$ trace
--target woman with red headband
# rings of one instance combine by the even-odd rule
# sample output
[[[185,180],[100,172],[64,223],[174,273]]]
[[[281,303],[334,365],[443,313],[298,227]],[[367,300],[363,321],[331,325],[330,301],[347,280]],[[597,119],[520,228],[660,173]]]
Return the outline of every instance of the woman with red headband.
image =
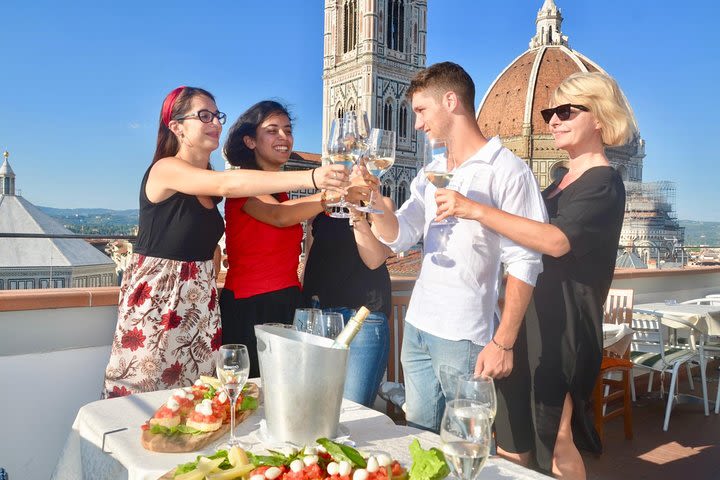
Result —
[[[223,220],[216,206],[223,197],[246,197],[297,189],[321,188],[342,191],[348,184],[348,177],[342,165],[331,165],[306,171],[274,172],[235,170],[215,172],[210,168],[210,154],[217,149],[226,115],[218,110],[213,95],[201,88],[179,87],[167,96],[162,107],[155,155],[142,180],[140,194],[139,233],[132,260],[124,274],[120,292],[118,320],[109,363],[106,369],[103,397],[111,397],[191,385],[200,375],[213,375],[213,353],[222,342],[213,257],[217,243],[224,231]]]

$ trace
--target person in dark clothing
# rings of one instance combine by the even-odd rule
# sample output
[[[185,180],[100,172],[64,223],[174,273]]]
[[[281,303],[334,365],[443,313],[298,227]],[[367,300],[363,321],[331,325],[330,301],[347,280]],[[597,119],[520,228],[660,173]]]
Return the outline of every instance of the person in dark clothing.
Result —
[[[498,382],[497,444],[499,453],[524,464],[531,460],[531,451],[540,469],[566,478],[583,479],[586,473],[578,447],[600,452],[601,446],[587,407],[600,368],[602,353],[602,307],[612,281],[625,204],[625,191],[621,175],[611,167],[604,150],[605,146],[623,145],[633,138],[637,129],[632,110],[616,82],[603,73],[577,73],[568,77],[558,86],[551,99],[552,107],[541,111],[554,137],[556,147],[567,151],[569,158],[567,174],[542,192],[551,223],[544,224],[518,217],[486,205],[473,202],[448,189],[437,192],[438,219],[451,215],[476,220],[512,240],[542,253],[544,271],[539,277],[525,323],[515,342],[516,368],[508,378]]]
[[[322,309],[341,312],[346,322],[360,306],[366,306],[371,312],[350,347],[345,385],[343,397],[371,407],[386,369],[389,347],[389,332],[388,319],[391,313],[391,281],[385,262],[391,251],[376,239],[364,214],[351,208],[351,223],[346,219],[320,214],[313,219],[307,235],[306,247],[307,257],[304,273],[303,295],[306,305],[310,305],[313,297],[318,297]],[[382,200],[391,211],[394,207],[390,199],[383,196]]]

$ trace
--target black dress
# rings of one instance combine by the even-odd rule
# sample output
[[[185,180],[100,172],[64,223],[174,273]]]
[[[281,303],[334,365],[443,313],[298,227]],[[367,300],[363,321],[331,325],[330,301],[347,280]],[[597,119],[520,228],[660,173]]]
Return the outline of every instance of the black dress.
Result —
[[[316,216],[312,224],[313,241],[305,269],[303,291],[305,304],[309,305],[313,296],[318,296],[322,308],[344,307],[357,308],[363,305],[373,312],[380,311],[390,318],[391,300],[391,283],[389,273],[384,263],[374,270],[369,269],[360,257],[352,228],[347,219],[337,219],[322,214]]]
[[[625,189],[620,175],[612,167],[593,167],[555,196],[548,197],[558,187],[554,183],[543,192],[550,223],[559,228],[569,238],[571,251],[561,257],[543,256],[544,271],[538,278],[531,305],[526,315],[525,327],[516,344],[520,351],[527,347],[527,366],[531,378],[524,383],[530,386],[530,423],[535,427],[529,439],[535,450],[537,464],[542,470],[550,471],[565,396],[569,392],[573,402],[573,432],[575,444],[582,449],[600,453],[602,448],[589,411],[589,403],[602,358],[602,335],[603,305],[612,281],[625,205]],[[516,352],[517,364],[525,360]]]

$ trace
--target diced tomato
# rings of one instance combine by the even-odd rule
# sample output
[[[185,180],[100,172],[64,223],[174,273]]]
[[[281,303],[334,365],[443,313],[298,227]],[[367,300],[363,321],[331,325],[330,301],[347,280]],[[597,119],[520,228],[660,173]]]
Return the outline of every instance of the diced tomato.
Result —
[[[392,476],[395,477],[400,476],[405,473],[405,469],[402,467],[398,461],[393,461],[391,465]]]
[[[148,423],[144,423],[141,427],[141,431],[142,430],[144,431],[149,430],[150,427]]]
[[[164,418],[171,418],[179,414],[176,412],[172,410],[165,405],[164,405],[158,409],[155,413],[154,417],[159,419]]]
[[[193,411],[188,414],[188,419],[200,423],[215,423],[221,420],[221,418],[213,414],[211,415],[203,415],[201,412]]]

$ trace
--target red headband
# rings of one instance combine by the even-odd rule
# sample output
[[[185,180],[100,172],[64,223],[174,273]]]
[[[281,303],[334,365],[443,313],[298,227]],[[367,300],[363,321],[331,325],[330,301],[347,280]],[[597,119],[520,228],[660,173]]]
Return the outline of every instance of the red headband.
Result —
[[[162,121],[165,125],[169,127],[169,123],[171,120],[171,116],[174,105],[180,93],[187,87],[181,86],[175,89],[168,94],[163,103],[161,113],[161,117]]]

